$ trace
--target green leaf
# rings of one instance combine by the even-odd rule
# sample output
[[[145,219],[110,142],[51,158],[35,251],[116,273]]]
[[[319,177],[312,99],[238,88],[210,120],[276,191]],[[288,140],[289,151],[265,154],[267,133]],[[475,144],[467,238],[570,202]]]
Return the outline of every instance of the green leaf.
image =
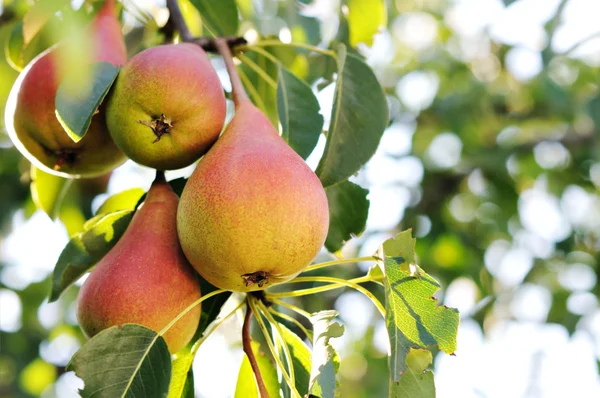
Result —
[[[312,360],[312,366],[310,379],[309,394],[316,397],[323,398],[335,398],[336,384],[336,374],[339,369],[339,358],[334,348],[330,345],[329,340],[336,337],[342,337],[345,327],[332,320],[338,315],[337,311],[328,310],[326,311],[321,311],[311,315],[311,321],[314,330]]]
[[[89,270],[113,247],[124,233],[134,214],[132,210],[122,210],[102,216],[96,219],[94,224],[85,226],[89,228],[71,239],[60,255],[52,275],[52,284],[49,302],[56,301],[62,292]]]
[[[344,243],[354,236],[358,236],[365,230],[370,203],[367,197],[369,190],[363,188],[349,181],[345,181],[325,189],[328,201],[330,220],[328,234],[325,243],[326,248],[331,252],[335,252],[341,249]]]
[[[270,358],[261,352],[259,343],[252,341],[252,348],[266,388],[271,398],[275,398],[280,396],[279,391],[279,384],[277,370]],[[244,355],[240,368],[237,381],[234,398],[260,398],[257,388],[256,380],[247,356]]]
[[[217,1],[211,0],[191,0],[192,4],[197,8],[200,13],[202,20],[210,34],[214,36],[235,36],[238,31],[238,11],[235,0],[221,0]]]
[[[400,378],[399,382],[392,382],[390,386],[390,392],[389,396],[392,398],[435,398],[436,394],[435,389],[433,373],[427,370],[428,366],[432,363],[432,355],[430,351],[421,349],[415,349],[411,348],[407,356],[406,362],[407,366],[407,370]]]
[[[73,76],[79,81],[79,76],[73,75],[69,75],[62,81],[57,90],[55,103],[56,107],[56,115],[62,126],[74,142],[80,141],[85,135],[91,123],[92,118],[97,111],[99,107],[119,73],[120,68],[113,65],[107,62],[99,62],[91,65],[90,78],[91,87],[80,87],[73,89],[79,85],[72,81],[69,76]]]
[[[129,398],[142,397],[150,398],[166,396],[171,378],[171,359],[165,340],[154,331],[138,324],[126,324],[122,326],[115,326],[101,332],[88,341],[73,357],[68,365],[66,370],[73,370],[84,381],[84,389],[79,391],[82,397],[108,398],[125,397]]]
[[[194,398],[193,376],[193,372],[191,368],[194,358],[189,349],[177,353],[172,363],[172,375],[167,398]]]
[[[294,333],[282,324],[280,324],[283,340],[289,346],[293,364],[295,379],[295,388],[302,394],[309,391],[309,386],[311,371],[311,354],[310,350],[299,336]],[[280,386],[283,392],[283,397],[289,398],[291,395],[289,388],[283,378],[280,378]],[[284,358],[283,353],[280,346],[281,357]]]
[[[364,43],[370,46],[373,44],[373,37],[379,30],[387,25],[387,14],[384,0],[348,0],[348,14],[347,19],[350,32],[350,43],[354,48],[360,43]]]
[[[24,42],[26,44],[30,42],[42,29],[55,15],[59,11],[70,4],[69,0],[37,0],[28,11],[23,18],[23,27],[22,27]]]
[[[385,289],[386,324],[390,340],[391,352],[389,359],[390,376],[392,382],[398,382],[401,376],[406,370],[406,358],[411,348],[425,348],[429,346],[435,346],[447,353],[453,353],[456,349],[456,339],[459,320],[458,310],[437,305],[437,300],[432,296],[440,287],[437,281],[427,274],[415,263],[414,252],[415,240],[411,235],[411,230],[407,230],[386,241],[380,248],[377,254],[383,261],[385,277],[384,285]]]
[[[32,199],[38,209],[43,210],[50,218],[55,219],[58,215],[62,202],[73,181],[72,179],[67,179],[46,173],[32,165],[31,168],[31,177],[32,181],[30,186]]]
[[[315,147],[322,132],[323,124],[323,117],[320,113],[320,107],[318,101],[310,87],[302,80],[297,77],[285,68],[280,67],[278,76],[277,97],[277,106],[279,118],[282,126],[282,136],[288,143],[299,155],[305,159],[309,156]]]
[[[96,213],[96,215],[101,215],[110,213],[122,210],[135,210],[140,199],[146,192],[141,188],[132,188],[113,195],[106,200],[99,208]]]
[[[338,54],[338,66],[339,74],[336,84],[331,120],[328,132],[326,146],[316,172],[325,187],[331,186],[347,179],[359,170],[374,154],[384,131],[388,124],[388,108],[385,94],[371,69],[363,60],[352,54],[348,54],[345,46],[340,44]]]
[[[193,342],[202,336],[207,328],[218,316],[224,303],[228,300],[231,295],[231,292],[226,292],[212,297],[206,300],[202,304],[202,309],[201,316],[198,328],[192,342]],[[199,276],[202,295],[206,295],[218,289],[217,288]]]
[[[7,63],[14,69],[20,72],[25,66],[23,54],[24,46],[25,46],[23,34],[23,21],[17,23],[13,26],[5,43],[4,52]]]

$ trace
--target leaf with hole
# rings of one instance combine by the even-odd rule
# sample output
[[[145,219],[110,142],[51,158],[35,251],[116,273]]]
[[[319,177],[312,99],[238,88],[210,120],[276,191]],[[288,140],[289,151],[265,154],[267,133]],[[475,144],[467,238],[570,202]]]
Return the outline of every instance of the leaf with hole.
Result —
[[[311,373],[310,378],[309,395],[321,398],[335,398],[336,394],[336,375],[339,369],[339,358],[337,353],[330,343],[331,338],[341,337],[344,332],[344,327],[333,320],[338,314],[337,311],[328,310],[326,311],[321,311],[311,315],[311,321],[314,330]]]
[[[427,346],[437,346],[441,350],[450,354],[456,350],[456,341],[459,322],[459,315],[456,309],[437,305],[437,300],[432,296],[440,287],[437,281],[427,274],[415,263],[414,250],[415,240],[411,235],[411,230],[407,230],[386,241],[379,249],[377,255],[381,260],[380,265],[384,270],[385,278],[384,283],[385,289],[386,325],[390,341],[391,351],[389,363],[391,382],[398,382],[401,376],[406,370],[406,358],[411,348],[427,348]]]

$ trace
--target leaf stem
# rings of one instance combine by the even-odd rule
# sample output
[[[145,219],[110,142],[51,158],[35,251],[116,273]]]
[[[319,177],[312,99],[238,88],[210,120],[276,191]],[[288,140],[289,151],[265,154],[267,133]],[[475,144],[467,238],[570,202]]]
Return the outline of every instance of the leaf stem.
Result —
[[[378,261],[378,258],[374,256],[370,256],[366,257],[363,257],[347,259],[342,259],[325,262],[311,265],[306,268],[303,273],[335,265],[360,262],[369,261]]]
[[[256,105],[264,112],[266,108],[264,102],[261,97],[256,88],[253,84],[249,79],[242,69],[238,69],[239,75],[249,93],[250,96],[253,100]]]
[[[255,62],[241,53],[240,52],[237,56],[240,61],[241,61],[249,67],[269,84],[273,89],[277,89],[277,83],[265,72],[263,68],[259,67]]]
[[[261,372],[254,354],[251,343],[250,326],[251,321],[252,309],[250,305],[247,305],[247,308],[242,330],[242,338],[243,350],[247,356],[254,374],[258,389],[259,390],[260,398],[270,398],[268,391],[264,383]],[[247,302],[249,301],[249,298],[246,298]]]
[[[251,49],[254,47],[269,47],[274,46],[289,47],[300,48],[330,56],[336,59],[336,54],[334,51],[320,48],[308,44],[300,43],[284,43],[277,40],[265,40],[254,44],[250,46],[240,46],[239,48],[240,50],[247,49]]]
[[[207,299],[219,294],[227,292],[227,290],[220,289],[212,292],[202,297],[191,304],[180,313],[165,326],[158,334],[158,335],[162,336],[178,321],[190,311],[195,307]]]
[[[311,294],[324,292],[345,286],[350,287],[362,293],[370,299],[377,308],[384,318],[385,316],[385,308],[373,294],[365,288],[357,284],[373,280],[368,275],[363,277],[347,280],[331,277],[299,277],[287,283],[298,282],[319,282],[330,283],[330,285],[323,286],[314,288],[304,289],[288,292],[283,292],[271,293],[267,295],[268,299],[276,298],[297,297]]]
[[[296,306],[290,303],[288,303],[280,299],[276,298],[269,297],[267,298],[275,304],[276,304],[280,305],[289,309],[295,312],[309,320],[311,319],[311,314]]]
[[[257,53],[263,56],[271,61],[275,64],[280,64],[280,61],[272,54],[267,51],[261,47],[251,46],[241,46],[243,47],[238,47],[238,49],[243,50],[249,50]]]
[[[226,66],[226,68],[230,78],[232,89],[232,95],[236,110],[243,104],[250,101],[238,74],[235,65],[230,49],[225,39],[220,38],[215,39],[217,50],[222,56]]]
[[[275,309],[271,307],[267,310],[272,314],[288,321],[292,323],[302,330],[306,337],[310,339],[312,342],[312,336],[313,336],[312,332],[305,328],[300,321],[293,317],[284,313],[275,310]]]
[[[267,344],[270,350],[272,355],[276,362],[281,372],[282,376],[288,385],[294,397],[301,398],[301,396],[296,389],[294,384],[292,384],[290,377],[287,373],[286,369],[279,356],[274,346],[268,331],[265,324],[260,315],[256,310],[254,301],[256,299],[249,296],[248,302],[250,306],[256,314],[255,318],[265,338]]]
[[[196,341],[192,347],[191,351],[192,355],[196,355],[195,354],[202,343],[220,326],[228,319],[238,311],[245,303],[245,301],[241,301],[235,309],[230,312],[220,320],[214,322],[209,330],[204,332],[202,336]]]
[[[282,347],[284,355],[288,364],[288,368],[291,381],[294,386],[295,384],[295,373],[293,364],[292,357],[289,347],[283,338],[283,334],[280,325],[275,320],[270,313],[266,307],[261,301],[256,301],[257,305],[262,315],[264,315],[274,328],[275,333],[279,339]]]

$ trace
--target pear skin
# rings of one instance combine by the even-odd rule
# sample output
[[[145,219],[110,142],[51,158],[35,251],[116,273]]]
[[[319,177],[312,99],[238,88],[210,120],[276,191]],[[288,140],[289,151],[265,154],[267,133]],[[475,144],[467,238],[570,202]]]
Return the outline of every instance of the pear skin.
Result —
[[[120,149],[130,158],[139,164],[161,170],[171,170],[186,167],[205,154],[217,139],[222,129],[226,114],[226,102],[219,78],[204,50],[195,44],[181,43],[152,47],[134,56],[123,68],[116,81],[109,98],[107,108],[107,126],[114,140]]]
[[[56,45],[42,53],[32,60],[21,73],[12,88],[7,103],[5,118],[5,123],[10,136],[18,150],[37,167],[49,173],[70,178],[99,176],[108,172],[124,162],[126,158],[113,142],[107,129],[102,110],[92,118],[91,124],[85,136],[77,143],[70,138],[59,122],[55,114],[55,97],[62,78],[58,70],[59,62]],[[107,0],[89,28],[94,41],[94,59],[89,61],[103,61],[118,65],[124,64],[127,58],[125,45],[120,25],[116,17],[113,0]]]
[[[161,178],[157,178],[152,185],[142,206],[136,213],[124,234],[114,247],[99,262],[85,281],[79,293],[77,301],[77,316],[79,324],[86,335],[90,337],[109,327],[129,323],[137,323],[159,332],[182,311],[201,297],[200,285],[196,274],[185,257],[177,240],[176,217],[178,198],[160,172]],[[171,353],[177,352],[190,342],[198,326],[202,308],[199,304],[173,325],[164,336]]]
[[[327,234],[329,222],[328,202],[321,182],[300,156],[295,153],[279,135],[265,115],[249,101],[245,101],[236,108],[236,113],[220,138],[200,162],[184,188],[177,213],[177,226],[180,242],[187,258],[202,277],[218,288],[241,292],[259,290],[293,278],[307,266],[321,249]]]

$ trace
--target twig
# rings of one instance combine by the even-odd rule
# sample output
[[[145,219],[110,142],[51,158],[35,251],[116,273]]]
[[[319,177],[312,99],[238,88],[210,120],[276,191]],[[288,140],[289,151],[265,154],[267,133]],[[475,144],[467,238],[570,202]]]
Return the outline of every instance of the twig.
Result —
[[[205,51],[215,53],[219,52],[216,43],[216,39],[207,37],[194,37],[191,33],[184,18],[178,3],[178,0],[167,0],[167,7],[170,13],[169,20],[167,21],[167,25],[172,25],[179,34],[181,41],[197,44],[205,50]],[[248,43],[243,37],[232,36],[223,38],[226,42],[230,49],[241,45],[245,45]]]
[[[242,334],[243,351],[244,351],[248,358],[253,371],[261,398],[269,398],[269,394],[263,380],[262,375],[257,362],[251,345],[250,326],[251,321],[252,309],[248,303],[246,313],[243,325]]]

